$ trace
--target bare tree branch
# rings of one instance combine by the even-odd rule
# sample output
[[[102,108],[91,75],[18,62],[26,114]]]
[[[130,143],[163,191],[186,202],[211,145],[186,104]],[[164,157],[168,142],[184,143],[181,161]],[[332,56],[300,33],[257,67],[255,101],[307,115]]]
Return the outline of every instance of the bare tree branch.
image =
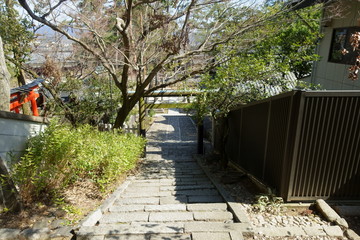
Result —
[[[95,51],[88,45],[82,41],[70,35],[69,33],[55,25],[45,19],[42,18],[36,15],[31,9],[28,4],[26,0],[18,0],[20,4],[27,12],[33,19],[43,24],[48,26],[55,31],[60,33],[62,34],[70,40],[71,40],[77,43],[92,54],[101,61],[104,66],[111,74],[111,75],[116,76],[115,71],[114,73],[114,68],[110,62]],[[117,78],[113,80],[117,81]]]
[[[49,15],[57,8],[64,2],[67,0],[61,0],[53,7],[51,7],[49,11],[41,16],[41,18],[45,19],[48,15]]]
[[[183,23],[182,30],[181,28],[181,33],[179,39],[179,44],[178,42],[179,46],[178,47],[180,48],[181,41],[183,40],[185,32],[187,27],[191,12],[192,7],[195,5],[196,1],[197,0],[191,0],[191,1],[187,9],[184,22]]]
[[[144,94],[146,95],[150,93],[159,89],[167,87],[183,81],[189,78],[190,77],[202,74],[207,72],[209,70],[205,69],[197,69],[188,74],[169,82],[158,85],[145,91]]]
[[[126,31],[130,24],[132,20],[132,16],[133,2],[132,0],[126,0],[128,1],[127,3],[127,7],[125,17],[126,15],[126,20],[125,25],[123,31]]]
[[[230,43],[238,37],[262,25],[268,20],[276,17],[277,13],[260,16],[259,11],[250,7],[251,3],[240,6],[245,1],[197,0],[162,1],[158,0],[123,0],[120,5],[115,0],[110,7],[103,2],[89,1],[93,5],[79,6],[74,3],[70,11],[62,13],[69,17],[71,24],[66,23],[62,26],[63,21],[59,23],[56,18],[45,18],[54,12],[61,14],[62,6],[66,6],[65,0],[58,0],[56,5],[48,7],[49,11],[41,16],[37,15],[29,6],[27,0],[18,0],[21,5],[33,19],[47,26],[60,33],[81,47],[85,51],[85,55],[94,58],[103,65],[121,92],[122,96],[122,105],[118,110],[118,115],[127,114],[137,102],[144,93],[148,93],[157,89],[178,83],[190,77],[207,72],[210,68],[221,62],[227,61],[230,56],[217,56],[216,64],[209,61],[214,58],[210,53],[216,50],[218,46]],[[170,81],[153,87],[153,81],[158,75],[162,78],[166,76],[171,77]],[[116,127],[121,126],[125,118],[117,116]],[[77,34],[71,34],[65,29],[70,26]],[[135,94],[128,96],[128,90],[135,90]],[[196,43],[192,45],[192,37]],[[192,19],[197,15],[199,19]],[[254,14],[259,14],[255,19]]]

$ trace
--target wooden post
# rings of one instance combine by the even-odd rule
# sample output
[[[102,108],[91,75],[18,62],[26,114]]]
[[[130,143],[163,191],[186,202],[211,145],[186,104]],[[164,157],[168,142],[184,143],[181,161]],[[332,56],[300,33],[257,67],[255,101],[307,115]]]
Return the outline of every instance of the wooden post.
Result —
[[[139,136],[146,138],[146,133],[145,124],[144,122],[146,113],[145,102],[143,97],[141,97],[139,101]],[[142,157],[146,157],[146,147],[145,145]]]
[[[139,135],[143,137],[147,137],[146,136],[145,121],[144,123],[146,112],[144,99],[142,96],[139,101]]]
[[[31,103],[31,107],[33,114],[33,116],[39,116],[38,110],[37,107],[36,98],[40,97],[39,96],[39,94],[35,93],[33,89],[29,94],[29,96],[28,97]]]
[[[198,131],[197,138],[198,136],[197,141],[197,153],[200,154],[204,154],[204,147],[203,143],[204,133],[204,124],[203,120],[197,124],[197,133]]]

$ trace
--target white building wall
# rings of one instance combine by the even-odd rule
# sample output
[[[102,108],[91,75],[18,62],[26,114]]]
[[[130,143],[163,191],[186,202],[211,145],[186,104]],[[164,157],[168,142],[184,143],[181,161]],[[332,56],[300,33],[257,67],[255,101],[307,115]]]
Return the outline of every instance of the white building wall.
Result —
[[[314,64],[313,72],[311,78],[311,82],[316,84],[320,84],[324,88],[328,90],[360,90],[360,80],[353,81],[348,78],[349,73],[348,69],[350,65],[343,64],[339,63],[333,63],[328,61],[333,33],[333,29],[338,28],[345,27],[349,27],[360,26],[360,2],[357,0],[343,0],[341,7],[343,10],[343,18],[332,18],[331,21],[328,21],[327,26],[322,26],[322,31],[324,35],[317,49],[317,53],[322,59]]]

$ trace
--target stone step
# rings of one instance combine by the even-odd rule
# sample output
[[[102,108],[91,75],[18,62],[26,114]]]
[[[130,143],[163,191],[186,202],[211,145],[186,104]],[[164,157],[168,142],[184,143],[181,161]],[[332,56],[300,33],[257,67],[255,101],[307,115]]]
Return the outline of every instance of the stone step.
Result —
[[[208,196],[210,197],[218,195],[218,191],[214,189],[196,189],[194,190],[177,190],[173,192],[173,195],[177,195],[194,196]]]
[[[164,197],[174,195],[174,192],[172,191],[152,191],[154,192],[148,191],[143,191],[145,192],[140,191],[136,192],[135,191],[133,192],[126,192],[120,196],[122,197],[120,198],[136,198],[153,197]]]
[[[225,203],[210,203],[206,204],[187,204],[187,210],[190,211],[226,211],[227,209],[227,204]]]
[[[145,211],[150,212],[170,212],[174,211],[178,212],[187,211],[187,206],[184,204],[168,204],[166,205],[149,205],[145,206]]]
[[[145,212],[122,212],[120,213],[112,213],[104,215],[105,216],[99,220],[100,224],[104,224],[121,223],[142,222],[147,222],[149,219],[149,213]]]
[[[183,204],[188,203],[188,199],[187,196],[183,196],[181,195],[179,196],[172,196],[164,197],[160,197],[160,205],[171,204]]]
[[[144,212],[145,208],[145,205],[114,205],[109,208],[109,212]]]
[[[137,205],[135,204],[144,205],[158,205],[160,202],[160,198],[158,197],[146,197],[142,198],[119,198],[119,199],[115,201],[114,205]],[[161,198],[163,198],[162,196]]]
[[[144,183],[156,183],[157,184],[161,181],[159,179],[155,180],[143,180],[135,179],[133,182],[133,184],[136,184],[141,183],[139,184]]]
[[[232,213],[228,212],[194,212],[194,220],[199,221],[208,221],[225,222],[233,219],[233,217]]]
[[[215,212],[223,212],[227,211],[227,204],[225,203],[209,203],[207,204],[177,204],[155,205],[116,205],[112,206],[109,208],[109,212],[154,212],[159,211],[157,212],[164,211],[166,212],[177,211],[202,212],[206,212],[206,211],[210,212],[214,211]]]
[[[193,185],[172,185],[162,186],[160,187],[160,191],[177,191],[186,190],[203,189],[214,189],[214,187],[213,185],[209,183],[210,184]]]
[[[185,223],[184,226],[185,230],[184,228],[185,233],[204,232],[212,232],[210,233],[217,232],[227,232],[234,231],[236,232],[253,233],[253,230],[250,224],[246,223],[230,223],[210,222],[191,222],[189,223]]]
[[[151,210],[148,212],[142,212],[138,211],[130,212],[112,212],[104,215],[100,220],[100,224],[124,223],[141,222],[182,222],[193,221],[218,222],[225,222],[232,221],[233,217],[232,213],[228,212],[220,211],[208,212],[191,212],[185,211],[186,207],[185,205],[157,205],[158,208],[151,208],[154,206],[148,206],[148,208],[145,205],[145,210],[147,209]],[[165,210],[171,210],[169,211],[163,211]],[[177,211],[175,210],[180,209]]]
[[[134,188],[143,187],[159,187],[160,183],[159,181],[155,181],[151,182],[134,182],[130,184],[129,184],[128,188],[131,188],[136,187]]]
[[[150,212],[149,221],[152,222],[180,222],[193,221],[194,219],[194,214],[191,212],[152,212],[151,214]]]
[[[155,235],[153,234],[148,237],[150,237],[149,240],[191,240],[191,234],[159,234]],[[143,240],[147,238],[142,239]]]
[[[184,223],[137,223],[135,222],[130,224],[101,224],[97,226],[89,227],[81,227],[77,233],[77,240],[94,239],[93,237],[99,237],[119,235],[126,236],[140,235],[151,234],[184,234]]]
[[[209,180],[206,178],[187,179],[172,178],[168,178],[163,180],[169,180],[167,181],[161,182],[161,186],[167,186],[171,185],[178,186],[187,186],[202,185],[206,185],[211,184]]]
[[[149,187],[143,186],[139,186],[141,187],[128,187],[125,191],[125,193],[130,192],[154,192],[154,191],[158,192],[160,191],[160,187],[158,186],[153,186]]]
[[[232,238],[229,232],[223,232],[221,233],[193,233],[192,236],[192,240],[232,240]]]
[[[220,203],[224,202],[223,198],[219,195],[208,195],[204,196],[189,196],[188,199],[188,203]],[[181,196],[182,195],[178,196],[181,197]]]
[[[109,207],[109,212],[104,213],[97,226],[80,228],[77,239],[110,240],[120,239],[135,240],[162,240],[166,239],[189,240],[209,240],[213,239],[220,240],[242,240],[242,230],[249,231],[249,225],[233,223],[233,214],[227,210],[228,206],[202,169],[192,157],[196,150],[195,141],[178,141],[182,139],[190,139],[190,135],[197,132],[189,132],[189,128],[184,125],[178,119],[171,117],[165,117],[158,124],[164,124],[166,131],[160,133],[148,132],[149,140],[147,146],[148,153],[146,159],[142,161],[141,172],[136,175],[125,191],[118,196],[113,205]],[[180,125],[187,128],[179,130]],[[151,135],[156,141],[151,140]],[[187,132],[184,136],[183,131]]]

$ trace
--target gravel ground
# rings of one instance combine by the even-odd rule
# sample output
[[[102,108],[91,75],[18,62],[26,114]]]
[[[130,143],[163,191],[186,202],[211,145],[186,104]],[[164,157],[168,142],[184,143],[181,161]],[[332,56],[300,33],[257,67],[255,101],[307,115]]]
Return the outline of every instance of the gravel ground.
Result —
[[[221,184],[226,190],[230,192],[237,202],[241,203],[244,211],[246,211],[253,227],[255,228],[260,227],[314,227],[329,226],[334,225],[327,221],[318,214],[311,204],[304,204],[300,203],[272,205],[266,210],[259,211],[259,209],[256,205],[257,194],[264,196],[259,188],[247,177],[244,174],[242,177],[240,173],[229,167],[225,170],[219,170],[218,164],[209,164],[209,160],[212,157],[207,157],[208,160],[203,160],[205,166],[211,173],[216,181]],[[249,237],[245,237],[245,239],[267,239],[271,240],[284,239],[297,239],[314,240],[318,239],[327,240],[345,240],[349,238],[343,237],[315,236],[301,237],[269,237],[259,234],[255,234],[255,236]],[[351,219],[352,230],[358,231],[357,229],[360,225],[360,220],[357,224],[356,221],[360,219],[356,217]]]
[[[348,239],[346,238],[331,237],[325,236],[320,236],[302,237],[269,237],[259,236],[255,236],[251,238],[247,238],[247,239],[272,240],[337,240]]]

